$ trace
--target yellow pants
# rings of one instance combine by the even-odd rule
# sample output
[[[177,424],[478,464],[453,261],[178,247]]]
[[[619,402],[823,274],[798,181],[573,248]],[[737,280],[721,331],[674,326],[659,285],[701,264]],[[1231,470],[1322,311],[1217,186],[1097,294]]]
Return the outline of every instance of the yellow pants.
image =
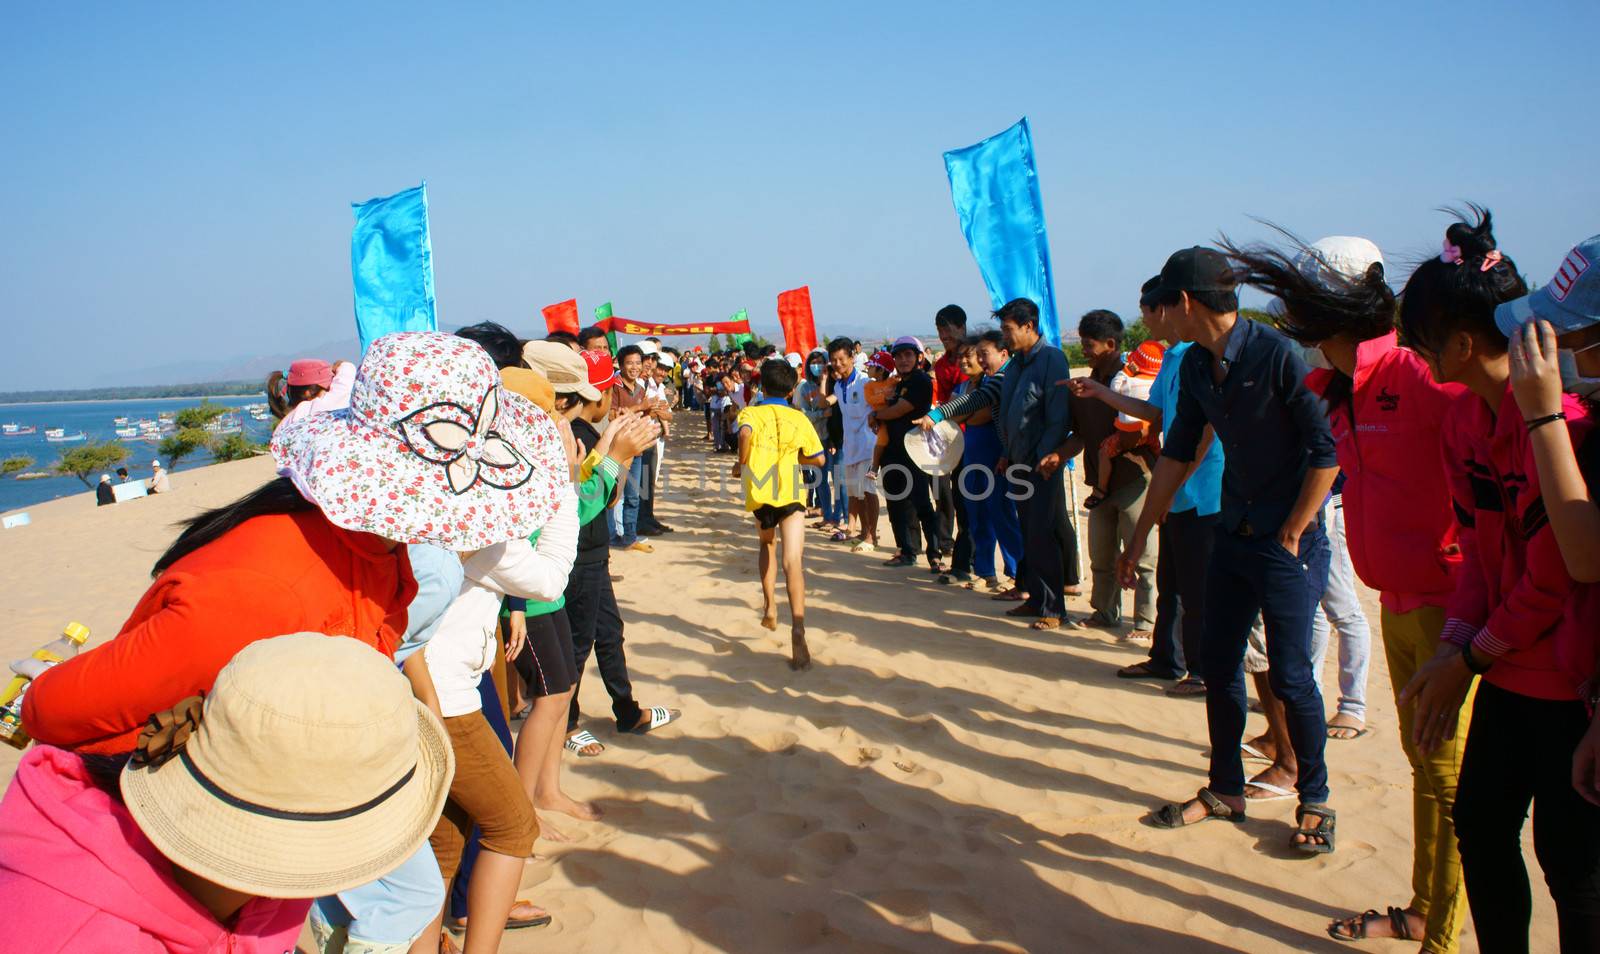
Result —
[[[1436,751],[1423,755],[1412,742],[1414,705],[1398,705],[1399,694],[1419,669],[1436,654],[1445,614],[1441,608],[1426,606],[1401,615],[1382,610],[1381,629],[1393,692],[1396,696],[1402,746],[1413,773],[1414,851],[1412,882],[1414,894],[1410,906],[1427,920],[1422,950],[1431,954],[1456,954],[1459,931],[1467,906],[1452,815],[1476,683],[1462,705],[1454,739],[1444,742]]]

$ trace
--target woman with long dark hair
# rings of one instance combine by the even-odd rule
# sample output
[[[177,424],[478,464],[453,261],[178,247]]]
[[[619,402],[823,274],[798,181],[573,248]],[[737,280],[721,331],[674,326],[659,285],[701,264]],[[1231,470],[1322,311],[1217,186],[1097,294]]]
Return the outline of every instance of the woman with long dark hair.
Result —
[[[1309,246],[1290,235],[1287,247],[1223,245],[1241,272],[1241,281],[1276,297],[1282,305],[1276,321],[1280,330],[1303,345],[1318,349],[1328,367],[1311,371],[1306,384],[1326,400],[1343,482],[1346,546],[1357,575],[1381,595],[1383,643],[1396,693],[1436,653],[1460,556],[1444,471],[1434,466],[1449,405],[1464,392],[1458,385],[1436,383],[1422,357],[1398,344],[1395,328],[1396,299],[1376,246],[1362,238],[1332,237]],[[1357,915],[1329,924],[1329,933],[1343,941],[1385,936],[1422,941],[1426,952],[1454,952],[1465,907],[1451,817],[1470,702],[1465,704],[1456,741],[1424,754],[1412,741],[1414,707],[1399,705],[1403,748],[1413,772],[1413,895],[1408,905]]]
[[[1600,623],[1568,572],[1546,512],[1529,432],[1546,427],[1567,427],[1576,446],[1595,429],[1582,402],[1567,394],[1558,413],[1526,420],[1512,392],[1507,336],[1494,321],[1496,308],[1527,293],[1514,263],[1497,248],[1488,211],[1474,208],[1470,216],[1448,228],[1443,253],[1416,269],[1401,295],[1400,328],[1408,343],[1426,359],[1437,381],[1461,383],[1470,392],[1453,404],[1443,429],[1444,461],[1461,534],[1462,566],[1448,604],[1439,653],[1419,669],[1401,695],[1402,705],[1413,705],[1412,741],[1423,753],[1441,750],[1455,737],[1474,676],[1480,675],[1463,754],[1454,814],[1466,891],[1480,945],[1486,951],[1527,951],[1532,899],[1520,836],[1531,805],[1534,819],[1534,847],[1557,910],[1563,952],[1600,951],[1600,807],[1583,799],[1570,782],[1572,756],[1589,723],[1580,689],[1594,680],[1593,633]]]

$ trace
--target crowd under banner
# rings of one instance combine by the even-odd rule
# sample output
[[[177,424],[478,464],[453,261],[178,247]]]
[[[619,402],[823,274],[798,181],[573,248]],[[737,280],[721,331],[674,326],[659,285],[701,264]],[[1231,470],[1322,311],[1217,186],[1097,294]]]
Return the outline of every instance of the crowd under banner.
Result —
[[[1047,233],[1028,121],[1025,117],[1008,129],[969,147],[943,153],[951,190],[960,225],[996,309],[1015,298],[1030,298],[1040,309],[1040,332],[1053,346],[1061,343]]]
[[[437,330],[434,284],[427,209],[426,183],[393,195],[352,204],[356,220],[351,239],[351,254],[355,316],[362,355],[376,338],[393,332]]]

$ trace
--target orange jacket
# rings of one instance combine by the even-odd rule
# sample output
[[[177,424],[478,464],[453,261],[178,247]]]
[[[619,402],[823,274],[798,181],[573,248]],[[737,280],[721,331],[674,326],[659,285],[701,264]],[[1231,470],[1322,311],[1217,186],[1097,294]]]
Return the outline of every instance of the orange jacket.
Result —
[[[377,536],[336,528],[317,510],[252,518],[208,545],[182,558],[153,582],[113,640],[47,670],[28,687],[22,715],[26,730],[39,742],[86,752],[108,754],[130,751],[148,717],[212,686],[219,672],[243,646],[260,639],[301,632],[352,636],[392,657],[406,626],[407,608],[417,589],[404,545],[394,548]]]

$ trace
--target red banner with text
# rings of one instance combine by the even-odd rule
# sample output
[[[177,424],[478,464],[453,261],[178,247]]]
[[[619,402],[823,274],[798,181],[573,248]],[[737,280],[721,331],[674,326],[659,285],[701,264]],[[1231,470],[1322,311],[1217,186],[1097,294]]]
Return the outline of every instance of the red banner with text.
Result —
[[[602,329],[621,334],[656,337],[691,335],[736,334],[749,334],[749,321],[726,321],[697,324],[665,324],[638,322],[619,317],[600,322]]]

